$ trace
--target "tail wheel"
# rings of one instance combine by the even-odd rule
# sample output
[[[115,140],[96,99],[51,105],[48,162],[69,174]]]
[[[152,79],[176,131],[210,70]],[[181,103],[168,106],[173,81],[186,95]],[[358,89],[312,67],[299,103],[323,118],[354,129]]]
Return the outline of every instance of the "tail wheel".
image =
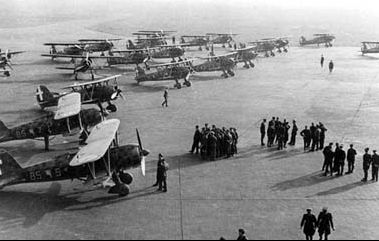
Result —
[[[246,63],[243,67],[247,69],[249,69],[251,67]]]
[[[127,184],[125,185],[129,185],[133,182],[133,178],[132,174],[128,173],[120,172],[119,177],[122,183]]]
[[[117,107],[113,104],[111,104],[107,106],[106,109],[107,110],[111,112],[116,112],[117,111]]]
[[[185,81],[184,83],[187,87],[191,87],[191,85],[192,85],[190,81]]]
[[[235,77],[235,74],[232,70],[228,70],[228,74],[233,77],[234,75]]]

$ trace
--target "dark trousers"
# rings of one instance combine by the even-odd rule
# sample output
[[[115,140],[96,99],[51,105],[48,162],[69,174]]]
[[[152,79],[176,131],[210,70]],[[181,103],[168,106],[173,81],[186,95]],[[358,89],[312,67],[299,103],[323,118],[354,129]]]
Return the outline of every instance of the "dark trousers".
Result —
[[[166,105],[164,106],[168,107],[168,100],[169,99],[165,98],[162,104],[162,106]]]
[[[191,152],[194,152],[196,148],[196,154],[200,153],[199,152],[199,141],[194,140],[191,150]]]
[[[374,166],[373,164],[372,166],[372,178],[374,181],[378,181],[378,172],[379,168]]]
[[[261,144],[262,146],[266,144],[264,144],[265,133],[261,133]]]
[[[348,171],[349,173],[353,173],[355,165],[355,160],[348,160]]]
[[[167,177],[160,177],[159,180],[159,190],[167,191]]]
[[[325,161],[325,176],[327,175],[330,170],[330,174],[332,177],[333,173],[332,161]]]
[[[291,134],[291,140],[289,144],[291,145],[295,145],[296,143],[296,134]]]
[[[306,235],[306,240],[313,240],[313,235]]]
[[[339,165],[339,169],[337,170],[339,170],[338,174],[341,175],[343,175],[344,169],[344,167],[345,163],[340,163]]]
[[[367,181],[368,177],[368,170],[370,169],[363,169],[364,173],[364,176],[363,180],[366,181]]]
[[[324,149],[324,147],[325,137],[320,137],[319,144],[319,149],[322,149],[320,150]]]
[[[313,138],[312,141],[312,145],[311,150],[314,151],[316,147],[316,150],[319,150],[319,142],[317,138]]]

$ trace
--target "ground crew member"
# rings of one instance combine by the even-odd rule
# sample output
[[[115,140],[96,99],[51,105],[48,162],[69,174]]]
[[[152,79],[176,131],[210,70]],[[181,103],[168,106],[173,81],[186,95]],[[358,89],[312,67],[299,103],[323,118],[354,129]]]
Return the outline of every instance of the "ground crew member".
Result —
[[[379,155],[376,154],[376,150],[373,150],[372,161],[372,181],[378,182],[378,178],[379,162]]]
[[[296,137],[298,129],[297,124],[296,126],[296,122],[297,121],[293,120],[293,125],[291,133],[291,140],[289,144],[290,145],[295,145],[296,143]]]
[[[305,152],[306,148],[309,148],[309,146],[311,138],[311,133],[307,126],[305,126],[305,129],[300,132],[300,134],[303,138],[304,142],[304,150]]]
[[[319,124],[320,132],[320,138],[319,142],[320,144],[319,148],[321,151],[324,147],[325,139],[325,133],[327,130],[324,125],[320,122]]]
[[[245,230],[243,229],[239,229],[239,235],[237,239],[238,240],[248,240],[247,235],[246,237]]]
[[[365,154],[363,156],[363,164],[364,178],[362,180],[363,182],[367,182],[368,176],[368,171],[370,167],[372,159],[372,156],[368,153],[369,149],[370,148],[365,148]]]
[[[156,183],[152,186],[155,187],[159,185],[160,176],[159,173],[159,168],[161,164],[159,163],[161,162],[163,158],[162,154],[159,153],[158,157],[157,168],[156,179]]]
[[[169,167],[168,165],[165,161],[162,154],[159,154],[161,160],[159,163],[158,169],[159,183],[159,191],[167,192],[167,172]]]
[[[324,176],[328,176],[327,175],[330,169],[330,176],[333,176],[333,164],[334,152],[332,150],[333,143],[330,143],[329,146],[327,146],[325,147],[323,152],[324,156],[324,162],[322,170],[326,169],[325,170]]]
[[[266,132],[265,126],[266,120],[265,118],[261,124],[260,128],[261,138],[261,146],[264,146],[265,145],[264,140]]]
[[[306,240],[313,240],[313,235],[315,234],[317,222],[316,216],[312,214],[311,209],[306,209],[307,213],[303,215],[303,217],[301,221],[300,228],[303,228],[303,231],[306,237]]]
[[[287,120],[284,120],[283,125],[284,130],[283,141],[283,147],[286,148],[287,143],[289,139],[289,135],[288,132],[290,128],[291,127],[287,124],[289,123],[285,121]]]
[[[199,152],[199,145],[201,138],[201,134],[199,128],[199,127],[197,124],[196,126],[195,129],[196,127],[195,133],[193,139],[193,144],[191,149],[190,151],[192,154],[195,150],[196,148],[196,154],[200,153]]]
[[[357,154],[356,150],[354,149],[353,148],[353,144],[351,144],[350,147],[350,149],[348,149],[347,154],[348,168],[348,172],[344,173],[346,174],[350,174],[353,173],[355,164],[355,157]]]
[[[164,100],[162,104],[162,106],[163,108],[165,104],[166,107],[168,107],[168,89],[165,89],[163,97],[164,97]]]
[[[332,60],[329,62],[329,70],[331,74],[334,68],[334,64]]]
[[[310,127],[310,132],[312,144],[311,147],[312,145],[311,151],[314,151],[315,145],[315,132],[317,128],[316,127],[313,122]]]
[[[324,60],[325,60],[323,55],[321,55],[321,59],[320,64],[321,64],[321,68],[323,68]]]
[[[337,151],[336,149],[335,157],[336,161],[338,164],[338,174],[336,175],[340,176],[343,175],[344,167],[345,163],[346,155],[345,151],[343,149],[343,145],[340,145],[340,146]]]
[[[328,240],[328,236],[329,236],[331,232],[331,227],[335,232],[333,221],[332,214],[327,211],[327,207],[324,207],[322,211],[320,213],[317,220],[317,225],[320,238],[321,241],[324,234],[325,236],[325,240]]]

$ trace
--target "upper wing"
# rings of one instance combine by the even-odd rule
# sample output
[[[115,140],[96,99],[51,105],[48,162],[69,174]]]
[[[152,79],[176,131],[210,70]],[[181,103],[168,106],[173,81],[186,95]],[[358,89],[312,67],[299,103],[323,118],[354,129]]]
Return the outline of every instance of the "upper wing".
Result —
[[[0,53],[0,56],[7,55],[5,54],[13,55],[18,54],[25,53],[25,51],[16,51],[12,52],[4,52]]]
[[[149,67],[154,68],[169,66],[175,66],[180,65],[194,61],[192,60],[194,59],[191,59],[183,61],[172,63],[159,64],[153,65],[149,65]]]
[[[232,57],[236,55],[237,54],[239,53],[236,52],[233,52],[229,53],[221,55],[214,56],[204,57],[199,58],[201,59],[216,59],[224,57]]]
[[[118,41],[123,39],[119,38],[115,38],[113,39],[80,39],[77,41],[82,42],[101,42],[114,41]]]
[[[54,117],[54,120],[58,120],[70,117],[79,114],[81,109],[81,97],[80,93],[71,93],[66,95],[59,98],[58,103],[58,107]]]
[[[102,122],[95,126],[92,130],[87,140],[87,145],[80,149],[80,150],[70,163],[70,166],[78,166],[99,160],[101,158],[105,155],[115,136],[119,126],[120,122],[118,119],[111,119]]]
[[[82,43],[75,42],[77,43],[72,42],[74,43],[44,43],[45,46],[72,46],[79,45]]]
[[[120,75],[116,75],[112,76],[98,80],[82,83],[80,83],[68,86],[63,88],[64,89],[68,89],[84,86],[89,85],[93,85],[99,83],[103,83],[108,81],[112,79],[116,79],[122,76]]]
[[[46,57],[63,58],[81,59],[83,59],[87,57],[84,55],[74,55],[56,54],[43,54],[40,56]],[[121,59],[124,57],[114,56],[89,56],[90,59]]]

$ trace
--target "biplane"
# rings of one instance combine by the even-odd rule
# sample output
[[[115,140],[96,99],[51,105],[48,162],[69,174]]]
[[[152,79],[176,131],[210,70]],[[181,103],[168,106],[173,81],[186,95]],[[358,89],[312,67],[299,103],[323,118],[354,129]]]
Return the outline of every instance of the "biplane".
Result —
[[[302,46],[309,45],[313,45],[317,44],[318,48],[320,44],[325,44],[325,47],[332,47],[332,43],[335,39],[335,36],[334,36],[330,34],[314,34],[314,38],[309,40],[308,40],[303,36],[302,35],[299,41],[301,47]]]
[[[101,56],[104,56],[104,52],[107,51],[111,51],[114,47],[114,41],[118,41],[122,39],[116,38],[118,39],[79,39],[78,41],[82,44],[84,44],[84,48],[85,52],[89,52],[91,53],[96,52],[100,52],[102,53]]]
[[[116,119],[109,119],[98,124],[93,128],[86,141],[86,145],[82,146],[78,152],[69,152],[62,155],[56,156],[53,160],[22,168],[12,156],[7,151],[0,151],[0,189],[8,186],[25,183],[29,183],[48,182],[77,179],[82,181],[86,184],[91,183],[95,185],[101,185],[105,188],[109,188],[108,194],[118,194],[120,197],[129,195],[129,186],[133,181],[133,175],[127,171],[133,168],[141,167],[142,173],[145,176],[145,160],[150,151],[143,149],[141,140],[137,129],[138,144],[119,145],[117,131],[119,127],[120,121]]]
[[[275,47],[279,53],[286,52],[287,54],[288,50],[289,42],[288,37],[281,37],[279,38],[266,38],[261,40],[266,41],[271,41],[275,46]]]
[[[200,51],[202,51],[202,47],[205,47],[206,50],[209,50],[210,38],[210,36],[204,35],[183,35],[185,36],[181,36],[181,46],[192,47],[198,47]]]
[[[117,100],[118,97],[124,98],[122,91],[118,86],[117,79],[122,75],[113,76],[98,80],[89,82],[72,85],[62,88],[71,91],[67,93],[62,93],[50,92],[46,86],[42,85],[37,88],[36,93],[36,99],[42,110],[48,107],[57,106],[58,102],[61,97],[74,92],[79,93],[81,97],[81,104],[97,104],[102,112],[104,112],[103,108],[102,103],[107,103],[108,105],[105,109],[111,112],[117,112],[117,106],[110,102]]]
[[[1,52],[1,49],[0,51],[0,73],[3,73],[4,76],[9,77],[10,75],[10,70],[13,70],[10,59],[12,58],[12,54],[13,55],[24,53],[24,51],[18,51],[12,52],[8,50],[5,52]],[[7,69],[8,68],[10,69]]]
[[[81,59],[80,63],[75,65],[74,67],[57,67],[57,69],[67,70],[71,70],[75,76],[75,80],[78,80],[78,74],[81,73],[85,73],[89,70],[91,75],[92,80],[94,80],[94,76],[93,59],[105,59],[109,62],[109,59],[123,59],[123,57],[113,56],[90,56],[88,52],[87,51],[86,56],[71,55],[55,54],[43,54],[42,56],[46,57],[59,58]]]
[[[81,98],[79,93],[73,93],[60,97],[58,103],[58,107],[56,112],[49,112],[46,116],[32,121],[32,122],[9,129],[0,120],[0,142],[6,142],[16,140],[44,138],[45,144],[45,149],[49,151],[49,137],[59,135],[72,135],[92,127],[101,122],[103,117],[99,111],[95,109],[85,109],[81,110]]]
[[[109,58],[108,57],[107,62],[109,66],[120,65],[125,65],[134,64],[138,66],[140,64],[146,64],[146,62],[150,60],[150,51],[149,47],[144,49],[131,49],[123,50],[111,51],[113,57],[115,53],[116,54],[120,54],[120,58]]]
[[[160,37],[169,36],[177,32],[178,31],[162,30],[141,30],[136,33],[132,33],[135,35],[140,36],[145,36],[149,37],[154,36]]]
[[[235,68],[236,64],[235,60],[234,60],[238,54],[237,52],[233,52],[227,54],[214,56],[210,56],[202,58],[198,58],[201,59],[206,60],[205,62],[200,64],[196,65],[193,66],[193,70],[196,72],[207,72],[222,71],[222,77],[227,78],[228,78],[229,74],[230,76],[234,76],[235,74],[233,70]]]
[[[264,53],[264,56],[267,57],[271,56],[274,57],[275,55],[274,51],[276,47],[276,44],[270,39],[263,39],[261,40],[256,41],[252,42],[249,42],[249,44],[253,44],[255,47],[255,52],[260,53]]]
[[[208,33],[205,35],[211,36],[211,38],[210,42],[213,44],[221,44],[223,48],[225,48],[227,43],[229,48],[232,48],[232,42],[234,42],[233,37],[234,36],[238,35],[236,34],[232,34],[214,33]]]
[[[243,62],[244,64],[243,68],[254,68],[255,66],[253,62],[252,61],[259,55],[254,51],[256,47],[252,46],[250,47],[249,47],[237,49],[234,51],[238,53],[235,59],[235,61],[239,63]]]
[[[362,55],[375,53],[379,53],[379,42],[377,41],[364,41],[366,42],[362,42],[362,46],[361,49]]]
[[[189,79],[192,69],[192,60],[185,60],[181,61],[175,63],[171,63],[154,65],[149,65],[149,69],[153,68],[155,71],[150,73],[146,73],[145,70],[138,66],[137,65],[136,72],[136,78],[135,78],[138,83],[148,81],[156,81],[175,80],[175,85],[173,86],[179,89],[183,86],[179,82],[179,78],[184,80],[183,84],[190,88],[191,84]]]

